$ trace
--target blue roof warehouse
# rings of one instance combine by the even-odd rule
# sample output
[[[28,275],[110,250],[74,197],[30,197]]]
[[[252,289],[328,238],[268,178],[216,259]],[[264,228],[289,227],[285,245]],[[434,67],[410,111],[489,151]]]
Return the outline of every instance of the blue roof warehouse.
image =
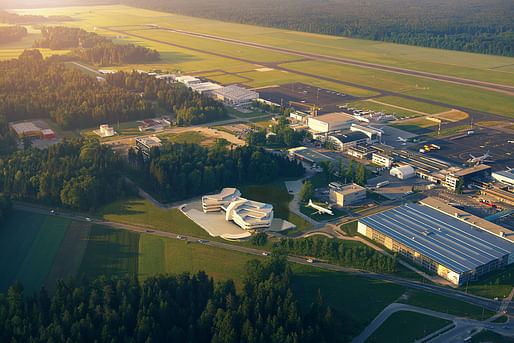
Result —
[[[443,277],[456,285],[461,285],[491,271],[504,267],[509,264],[514,262],[514,243],[507,239],[495,235],[490,232],[431,207],[415,204],[408,204],[360,219],[358,225],[358,232],[367,237],[381,243],[389,249],[395,251]]]

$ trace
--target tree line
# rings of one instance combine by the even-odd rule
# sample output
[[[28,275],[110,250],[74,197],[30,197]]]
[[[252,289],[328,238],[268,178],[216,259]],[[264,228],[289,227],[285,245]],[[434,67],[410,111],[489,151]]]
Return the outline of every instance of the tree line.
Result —
[[[133,6],[231,22],[280,28],[292,30],[389,42],[445,49],[509,56],[514,56],[514,20],[514,7],[511,0],[493,0],[489,1],[473,0],[464,1],[454,0],[445,1],[387,0],[371,2],[356,0],[265,0],[257,2],[249,0],[222,0],[218,1],[198,0],[153,0],[142,2],[134,0],[123,0],[122,3]]]
[[[92,32],[88,32],[82,29],[59,26],[55,27],[47,27],[41,27],[42,38],[33,43],[33,48],[48,48],[53,50],[72,49],[72,55],[93,64],[104,65],[135,63],[143,63],[159,60],[159,54],[156,50],[132,44],[116,44],[112,40]]]
[[[361,244],[356,245],[355,243],[337,239],[319,238],[310,237],[308,238],[299,238],[295,239],[289,238],[283,238],[277,244],[278,249],[286,253],[317,258],[327,260],[331,263],[350,267],[361,268],[376,272],[386,272],[391,273],[396,271],[397,262],[396,257],[392,258],[386,256],[371,248]]]
[[[123,166],[119,156],[114,154],[110,147],[104,145],[100,145],[98,141],[83,138],[74,140],[65,140],[61,143],[43,150],[35,149],[20,150],[10,155],[0,158],[0,191],[14,200],[32,201],[51,205],[68,207],[83,210],[88,210],[97,208],[120,197],[131,193],[130,188],[125,184],[121,174]]]
[[[46,17],[47,16],[33,15],[20,15],[15,13],[11,13],[0,9],[0,22],[2,23],[22,25],[28,25],[43,24],[52,22],[69,21],[73,21],[73,18],[66,16],[59,16],[55,15]],[[17,2],[15,6],[20,6]]]
[[[288,124],[287,119],[282,116],[278,118],[277,123],[272,125],[270,133],[266,133],[266,129],[258,128],[254,131],[250,131],[247,136],[247,144],[254,146],[266,146],[276,148],[290,148],[300,146],[302,142],[305,138],[311,138],[310,134],[304,130],[298,131],[293,130]]]
[[[27,35],[27,30],[25,27],[21,26],[0,26],[0,44],[8,43],[18,41],[20,40]]]
[[[126,342],[130,343],[185,342],[201,342],[224,343],[239,342],[294,343],[311,342],[321,343],[335,341],[333,310],[325,306],[321,297],[311,304],[308,310],[302,311],[291,290],[291,271],[284,258],[275,257],[269,262],[263,263],[253,259],[247,265],[242,290],[237,291],[232,280],[214,283],[204,272],[171,276],[153,276],[140,283],[135,277],[113,278],[100,277],[92,281],[58,281],[54,297],[50,297],[43,287],[35,296],[25,297],[21,283],[17,283],[10,287],[6,295],[0,295],[0,342]]]
[[[199,94],[182,85],[177,84],[171,85],[152,76],[135,72],[131,73],[121,72],[107,76],[107,82],[99,82],[96,78],[83,73],[76,69],[69,68],[56,57],[44,59],[38,50],[26,50],[16,59],[0,62],[0,142],[8,128],[1,125],[3,121],[14,121],[38,118],[52,118],[61,128],[70,129],[90,127],[105,123],[121,122],[152,117],[156,115],[154,103],[171,112],[176,112],[178,125],[198,124],[225,118],[226,110],[223,104],[205,95]]]
[[[135,72],[128,73],[120,72],[106,75],[107,83],[111,85],[144,94],[143,98],[149,101],[156,101],[160,107],[172,112],[176,113],[176,122],[178,126],[184,126],[197,124],[225,119],[227,114],[226,109],[222,103],[205,94],[201,94],[193,91],[180,83],[168,84],[165,80],[157,79],[144,73]]]
[[[196,144],[173,144],[169,143],[159,149],[153,148],[150,154],[150,158],[145,158],[141,152],[130,149],[128,155],[128,162],[132,169],[135,176],[139,179],[146,189],[164,201],[178,200],[215,191],[223,187],[236,186],[241,184],[270,182],[282,177],[297,177],[302,175],[304,170],[301,164],[279,155],[268,152],[261,148],[249,146],[244,146],[231,149],[220,147],[209,149]]]

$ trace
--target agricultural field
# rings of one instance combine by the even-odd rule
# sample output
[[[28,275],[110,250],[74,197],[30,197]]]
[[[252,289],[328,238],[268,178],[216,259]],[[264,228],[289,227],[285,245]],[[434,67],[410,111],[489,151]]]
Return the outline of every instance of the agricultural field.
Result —
[[[405,311],[394,312],[365,342],[367,343],[380,342],[393,342],[404,343],[413,342],[426,336],[431,333],[436,331],[450,324],[451,321],[418,313]]]

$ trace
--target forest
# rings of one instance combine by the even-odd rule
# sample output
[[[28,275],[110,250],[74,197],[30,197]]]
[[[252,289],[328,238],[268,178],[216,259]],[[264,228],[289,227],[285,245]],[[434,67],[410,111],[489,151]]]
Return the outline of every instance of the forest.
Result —
[[[76,69],[68,68],[65,64],[60,62],[60,56],[44,59],[38,50],[26,50],[16,59],[0,62],[0,142],[3,137],[2,120],[11,121],[39,118],[51,118],[64,129],[87,128],[106,123],[121,122],[153,117],[157,114],[152,103],[157,102],[164,109],[177,114],[177,123],[184,126],[217,120],[226,117],[226,110],[220,102],[194,92],[182,85],[171,85],[152,76],[135,72],[130,74],[118,73],[107,76],[107,82],[102,82]]]
[[[357,246],[352,242],[337,239],[319,238],[308,237],[310,238],[283,238],[277,244],[279,249],[281,249],[284,253],[316,258],[326,260],[331,263],[378,272],[386,272],[391,273],[396,271],[396,258],[390,258],[371,248],[364,245]]]
[[[246,146],[230,149],[220,146],[210,150],[197,144],[167,144],[159,149],[153,148],[148,159],[143,158],[142,152],[130,150],[128,156],[128,162],[136,176],[148,191],[164,201],[172,201],[186,198],[215,191],[221,188],[251,183],[262,183],[274,181],[282,177],[298,177],[304,174],[304,168],[298,163],[276,154],[270,153],[261,148]]]
[[[52,27],[46,26],[40,28],[43,38],[35,41],[33,45],[34,48],[48,48],[53,50],[72,49],[72,55],[90,63],[100,65],[126,64],[143,63],[155,61],[159,60],[159,54],[156,50],[132,44],[116,44],[109,39],[92,32],[88,32],[78,28],[62,27],[64,26]]]
[[[27,35],[27,30],[25,27],[21,26],[0,26],[0,44],[8,43],[18,41],[20,40]]]
[[[291,270],[283,257],[272,257],[268,263],[252,260],[247,263],[243,288],[237,291],[232,280],[216,283],[202,271],[192,275],[186,273],[173,276],[153,276],[140,283],[136,277],[111,278],[101,277],[91,281],[58,281],[55,294],[51,298],[43,287],[35,296],[24,296],[22,284],[18,283],[9,288],[7,295],[0,295],[0,342],[120,342],[137,343],[180,342],[201,342],[224,343],[239,342],[294,343],[311,342],[322,343],[335,341],[335,312],[324,304],[321,296],[306,310],[302,311],[291,290]]]
[[[280,116],[277,123],[272,125],[270,133],[267,138],[266,130],[260,129],[248,132],[247,141],[247,145],[266,146],[274,148],[290,148],[299,146],[305,138],[311,139],[312,137],[309,133],[303,130],[301,131],[296,131],[289,127],[286,117]]]
[[[0,157],[0,191],[8,196],[13,200],[21,200],[85,210],[97,208],[120,197],[132,194],[130,188],[126,185],[122,176],[122,162],[119,155],[115,155],[108,146],[100,145],[98,141],[82,138],[74,140],[65,140],[61,143],[43,150],[30,148],[18,151],[10,155]]]
[[[0,23],[12,24],[25,25],[33,25],[38,24],[53,23],[63,21],[73,21],[73,18],[66,16],[48,16],[48,17],[36,15],[21,15],[14,13],[10,13],[6,11],[0,9]],[[17,9],[20,4],[18,1],[15,5]]]
[[[272,27],[300,31],[428,47],[507,56],[514,56],[514,7],[511,0],[469,0],[465,1],[453,0],[435,0],[431,1],[409,0],[391,0],[371,1],[349,0],[264,0],[260,1],[244,0],[151,0],[143,2],[135,0],[121,0],[123,4],[186,15],[239,23]]]
[[[169,85],[166,81],[157,79],[151,76],[133,71],[132,73],[119,72],[106,75],[107,83],[112,86],[143,93],[143,98],[150,101],[156,101],[160,107],[170,112],[176,113],[176,122],[178,126],[186,126],[226,119],[226,110],[223,104],[207,95],[195,92],[181,84],[177,83]]]

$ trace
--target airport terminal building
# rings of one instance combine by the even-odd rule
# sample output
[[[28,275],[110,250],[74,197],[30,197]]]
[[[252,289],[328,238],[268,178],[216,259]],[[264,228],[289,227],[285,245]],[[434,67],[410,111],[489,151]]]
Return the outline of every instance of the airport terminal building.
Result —
[[[483,229],[469,223],[456,212],[456,217],[428,205],[408,204],[399,207],[359,219],[358,224],[358,232],[363,235],[382,244],[389,249],[436,273],[456,285],[462,285],[484,274],[504,267],[514,262],[514,244],[511,240],[503,238]]]

